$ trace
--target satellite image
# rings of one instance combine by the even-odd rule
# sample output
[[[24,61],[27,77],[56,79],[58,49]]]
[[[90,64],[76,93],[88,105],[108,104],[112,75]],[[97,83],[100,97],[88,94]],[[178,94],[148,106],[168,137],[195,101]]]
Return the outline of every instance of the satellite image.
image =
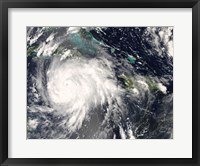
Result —
[[[27,116],[27,139],[173,139],[173,32],[173,27],[27,27]]]

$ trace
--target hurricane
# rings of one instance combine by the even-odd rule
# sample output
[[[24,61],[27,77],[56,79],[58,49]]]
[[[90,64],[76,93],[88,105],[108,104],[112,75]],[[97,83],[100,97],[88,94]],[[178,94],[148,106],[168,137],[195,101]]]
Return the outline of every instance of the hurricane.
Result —
[[[68,61],[63,63],[58,59],[54,59],[47,73],[47,88],[48,98],[53,108],[57,109],[63,115],[68,115],[67,125],[68,129],[73,131],[80,128],[85,118],[87,118],[89,111],[96,107],[101,107],[107,103],[110,108],[113,102],[119,102],[120,94],[122,90],[117,86],[116,81],[110,68],[110,66],[106,66],[103,60],[72,59]]]

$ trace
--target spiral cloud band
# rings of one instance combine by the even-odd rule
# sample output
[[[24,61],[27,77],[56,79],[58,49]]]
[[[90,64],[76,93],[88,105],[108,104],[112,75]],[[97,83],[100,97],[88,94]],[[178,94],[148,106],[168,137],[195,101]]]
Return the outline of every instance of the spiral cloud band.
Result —
[[[65,114],[69,117],[67,124],[68,129],[73,131],[80,128],[84,120],[92,109],[98,106],[102,106],[105,104],[111,105],[113,101],[119,101],[122,90],[117,86],[116,81],[113,74],[111,70],[111,63],[106,60],[101,60],[95,59],[89,60],[81,58],[77,58],[68,60],[63,62],[55,58],[47,72],[47,79],[48,77],[47,87],[49,98],[53,107],[58,110]]]

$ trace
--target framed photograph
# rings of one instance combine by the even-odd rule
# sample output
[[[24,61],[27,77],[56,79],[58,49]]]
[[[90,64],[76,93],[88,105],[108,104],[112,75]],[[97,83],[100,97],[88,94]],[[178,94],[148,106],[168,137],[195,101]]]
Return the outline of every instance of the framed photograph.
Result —
[[[174,165],[200,166],[200,136],[199,91],[199,34],[200,2],[196,0],[141,0],[110,0],[106,1],[100,0],[95,1],[79,0],[75,1],[65,0],[1,0],[1,11],[0,76],[1,97],[0,118],[0,162],[1,166],[34,165],[155,165]]]

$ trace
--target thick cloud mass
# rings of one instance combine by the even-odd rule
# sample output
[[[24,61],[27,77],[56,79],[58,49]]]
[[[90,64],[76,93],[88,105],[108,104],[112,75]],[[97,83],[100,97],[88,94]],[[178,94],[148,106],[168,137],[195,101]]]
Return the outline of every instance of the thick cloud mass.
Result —
[[[47,72],[47,85],[48,97],[51,102],[53,108],[63,115],[64,114],[68,115],[67,125],[68,129],[74,131],[80,128],[84,120],[88,115],[89,111],[99,106],[107,104],[111,107],[113,102],[119,101],[120,97],[120,93],[123,91],[117,86],[116,81],[113,74],[111,70],[111,63],[106,60],[98,59],[86,60],[88,59],[79,58],[71,59],[64,62],[59,60],[55,58]]]

